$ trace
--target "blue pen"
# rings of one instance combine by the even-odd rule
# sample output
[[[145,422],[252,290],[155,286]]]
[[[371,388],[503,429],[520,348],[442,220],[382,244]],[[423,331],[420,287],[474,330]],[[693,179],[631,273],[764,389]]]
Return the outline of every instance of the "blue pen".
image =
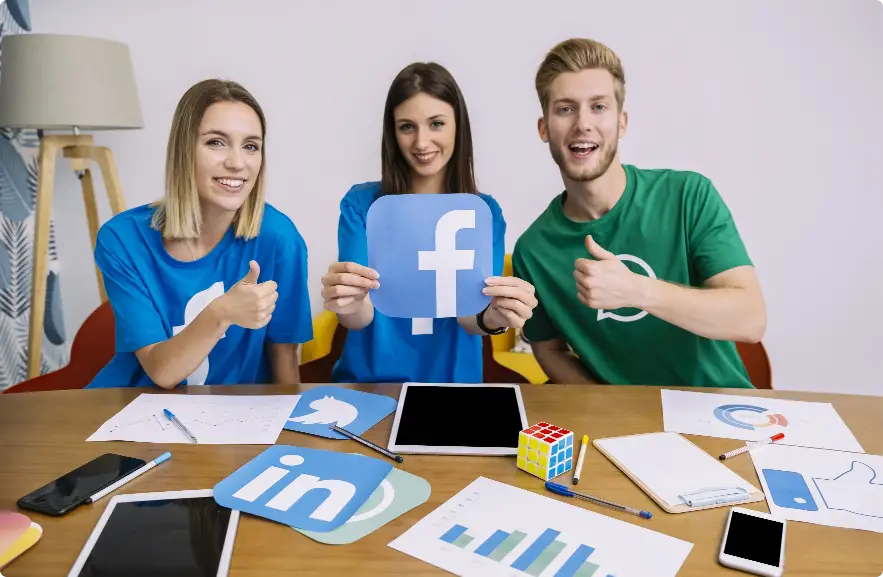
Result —
[[[621,505],[585,494],[580,492],[574,491],[563,485],[547,481],[545,484],[546,488],[558,494],[569,497],[576,497],[596,504],[606,506],[624,512],[630,513],[649,520],[652,516],[650,512],[644,511]]]
[[[88,504],[95,502],[104,496],[163,462],[171,458],[171,452],[165,452],[160,456],[112,484],[103,489],[94,495],[86,499],[85,503]]]
[[[198,442],[196,438],[176,416],[167,409],[163,409],[164,414],[167,418],[178,426],[191,439],[194,444]]]

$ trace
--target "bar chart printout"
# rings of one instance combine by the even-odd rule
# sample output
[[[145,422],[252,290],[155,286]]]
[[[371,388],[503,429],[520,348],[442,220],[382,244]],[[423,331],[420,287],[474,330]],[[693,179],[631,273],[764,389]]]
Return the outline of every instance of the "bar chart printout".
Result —
[[[556,539],[561,533],[553,529],[546,529],[510,566],[535,577],[539,577],[565,548],[567,544]],[[527,537],[526,533],[519,531],[508,532],[497,529],[491,536],[474,549],[474,554],[499,562]],[[554,575],[554,577],[593,577],[600,566],[586,561],[595,548],[580,544]],[[460,525],[455,525],[439,539],[462,548],[473,541],[473,537],[466,534],[467,528]]]
[[[391,547],[459,575],[558,577],[674,577],[692,548],[692,544],[540,495],[481,477],[391,543]]]

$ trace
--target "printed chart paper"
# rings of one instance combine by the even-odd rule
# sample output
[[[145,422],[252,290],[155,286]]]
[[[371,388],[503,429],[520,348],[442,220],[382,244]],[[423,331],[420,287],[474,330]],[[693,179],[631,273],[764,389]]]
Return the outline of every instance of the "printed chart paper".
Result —
[[[883,533],[883,456],[801,447],[768,445],[749,451],[772,513],[790,520],[844,528],[858,529]]]
[[[163,409],[169,409],[194,435],[200,444],[274,444],[299,400],[301,395],[266,395],[262,396],[155,394],[142,394],[101,426],[87,441],[126,441],[156,443],[192,443],[188,436],[174,423],[164,416]]]
[[[388,545],[392,548],[458,575],[469,576],[504,577],[530,575],[534,577],[581,577],[587,575],[626,577],[675,577],[692,548],[693,544],[629,523],[483,477],[480,477]]]
[[[782,432],[786,437],[775,444],[782,445],[792,445],[860,452],[864,452],[857,440],[831,404],[735,395],[729,395],[662,389],[661,394],[665,431],[749,441],[761,440]]]

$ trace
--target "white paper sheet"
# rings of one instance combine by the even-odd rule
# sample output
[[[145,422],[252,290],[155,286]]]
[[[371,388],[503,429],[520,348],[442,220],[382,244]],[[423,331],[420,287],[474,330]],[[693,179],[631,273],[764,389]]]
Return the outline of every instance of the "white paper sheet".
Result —
[[[883,456],[801,447],[768,445],[751,450],[750,454],[765,493],[771,512],[790,520],[837,527],[857,529],[883,533]]]
[[[595,575],[615,575],[619,577],[675,577],[694,544],[561,501],[485,478],[480,477],[388,545],[393,548],[458,575],[473,575],[485,577],[504,577],[530,575],[537,577],[571,577],[590,573],[593,565],[596,570]],[[637,519],[638,523],[652,525],[654,521]]]
[[[781,444],[864,452],[857,440],[830,403],[807,402],[761,397],[696,392],[662,389],[661,394],[665,431],[749,441],[761,440],[782,432],[786,437],[776,443]]]
[[[142,394],[105,423],[86,441],[127,441],[157,443],[193,443],[185,433],[163,414],[163,409],[169,409],[194,435],[200,444],[274,444],[288,419],[300,399],[300,395],[264,395],[260,396],[216,395]]]

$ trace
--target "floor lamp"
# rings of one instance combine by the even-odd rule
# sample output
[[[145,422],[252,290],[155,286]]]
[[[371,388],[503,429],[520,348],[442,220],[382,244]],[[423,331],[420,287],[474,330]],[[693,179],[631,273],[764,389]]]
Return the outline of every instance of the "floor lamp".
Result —
[[[28,356],[28,378],[39,376],[41,367],[50,220],[56,159],[59,154],[68,159],[80,179],[93,253],[99,224],[91,168],[93,162],[99,166],[107,192],[112,212],[116,214],[124,210],[125,206],[113,156],[109,148],[94,145],[92,130],[133,129],[143,127],[140,105],[129,51],[126,45],[118,42],[88,37],[47,34],[4,35],[0,52],[0,127],[39,129],[61,133],[43,134],[40,143],[37,191],[34,221],[34,252],[31,294]],[[107,300],[101,273],[96,267],[101,303]]]

